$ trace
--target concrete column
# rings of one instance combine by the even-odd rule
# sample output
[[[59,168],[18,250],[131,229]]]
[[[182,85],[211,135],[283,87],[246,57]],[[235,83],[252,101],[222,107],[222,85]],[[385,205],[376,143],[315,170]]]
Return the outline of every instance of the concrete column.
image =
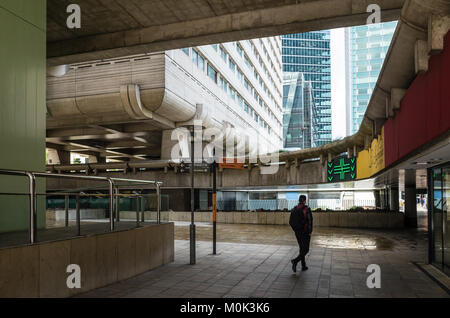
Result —
[[[389,201],[390,210],[393,211],[399,211],[399,188],[397,187],[391,187],[389,191],[389,197],[390,203]]]
[[[48,164],[53,165],[59,164],[59,159],[58,154],[56,149],[47,149],[48,157]]]
[[[381,195],[380,190],[375,190],[374,193],[375,198],[375,202],[376,208],[381,208]]]
[[[416,192],[416,175],[415,170],[405,170],[405,225],[409,227],[417,227],[417,213]]]
[[[161,159],[165,160],[176,159],[181,159],[185,161],[190,160],[190,133],[188,129],[178,129],[177,133],[173,134],[173,130],[165,130],[162,132],[161,153]],[[177,155],[173,156],[172,157],[172,152]],[[172,140],[172,136],[174,140]]]
[[[59,163],[62,165],[70,165],[71,162],[70,159],[71,156],[69,151],[59,150],[57,150],[58,157],[59,159]]]
[[[90,164],[97,163],[106,163],[106,157],[102,157],[99,155],[89,155],[88,160],[88,161]]]
[[[427,72],[428,70],[429,55],[428,52],[428,45],[427,41],[421,40],[417,40],[415,44],[415,70],[416,74],[423,74]]]
[[[46,0],[36,0],[27,2],[9,1],[0,1],[0,38],[2,42],[0,52],[0,125],[1,129],[0,140],[0,169],[38,171],[45,172],[46,144],[46,50]],[[28,230],[29,226],[29,211],[28,200],[23,196],[9,196],[1,195],[0,200],[0,232],[12,232]],[[21,177],[0,175],[0,192],[17,193],[28,193],[28,179]],[[45,228],[45,200],[42,196],[37,198],[38,218],[38,228]],[[40,193],[45,192],[46,188],[44,180],[38,179],[36,183],[36,191]]]

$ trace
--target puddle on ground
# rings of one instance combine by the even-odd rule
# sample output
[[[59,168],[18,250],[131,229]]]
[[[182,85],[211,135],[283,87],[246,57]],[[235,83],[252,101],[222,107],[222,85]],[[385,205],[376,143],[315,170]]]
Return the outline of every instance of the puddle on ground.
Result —
[[[383,236],[382,233],[374,233],[370,230],[331,228],[315,228],[313,234],[311,243],[312,247],[320,247],[338,249],[373,250],[385,250],[392,251],[395,245],[395,241]],[[217,236],[218,242],[278,245],[290,245],[296,246],[297,244],[294,234],[289,226],[281,225],[227,224],[217,224]],[[200,241],[208,241],[212,240],[212,229],[205,227],[197,227],[196,232],[196,238]],[[175,226],[175,239],[180,240],[189,240],[189,225]]]

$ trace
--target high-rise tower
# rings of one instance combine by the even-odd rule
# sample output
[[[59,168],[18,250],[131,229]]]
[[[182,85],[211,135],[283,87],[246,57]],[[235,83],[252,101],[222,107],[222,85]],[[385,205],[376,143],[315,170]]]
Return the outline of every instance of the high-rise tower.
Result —
[[[314,100],[314,109],[317,117],[316,128],[316,147],[331,142],[332,137],[331,120],[331,65],[330,42],[330,30],[325,31],[309,32],[305,33],[286,35],[282,37],[283,72],[302,72],[306,82],[311,82],[312,91]]]

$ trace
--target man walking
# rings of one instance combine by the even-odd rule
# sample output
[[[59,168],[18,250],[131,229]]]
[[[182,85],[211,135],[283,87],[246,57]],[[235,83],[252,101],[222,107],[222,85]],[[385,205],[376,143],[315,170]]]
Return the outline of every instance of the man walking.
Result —
[[[300,252],[296,258],[291,260],[292,266],[292,270],[296,272],[297,265],[301,260],[302,267],[302,271],[306,271],[308,268],[305,261],[305,257],[309,251],[310,240],[313,227],[313,219],[311,210],[306,204],[306,196],[302,195],[299,198],[299,204],[292,210],[289,223],[295,233],[296,238],[298,243]]]

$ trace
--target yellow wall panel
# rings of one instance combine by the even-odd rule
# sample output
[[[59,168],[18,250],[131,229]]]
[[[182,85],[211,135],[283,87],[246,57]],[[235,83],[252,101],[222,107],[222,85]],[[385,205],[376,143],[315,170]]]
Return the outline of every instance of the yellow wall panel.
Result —
[[[383,126],[381,133],[377,138],[373,140],[371,146],[368,150],[364,150],[359,153],[357,159],[357,179],[364,179],[369,178],[385,168],[384,137],[384,128]]]

